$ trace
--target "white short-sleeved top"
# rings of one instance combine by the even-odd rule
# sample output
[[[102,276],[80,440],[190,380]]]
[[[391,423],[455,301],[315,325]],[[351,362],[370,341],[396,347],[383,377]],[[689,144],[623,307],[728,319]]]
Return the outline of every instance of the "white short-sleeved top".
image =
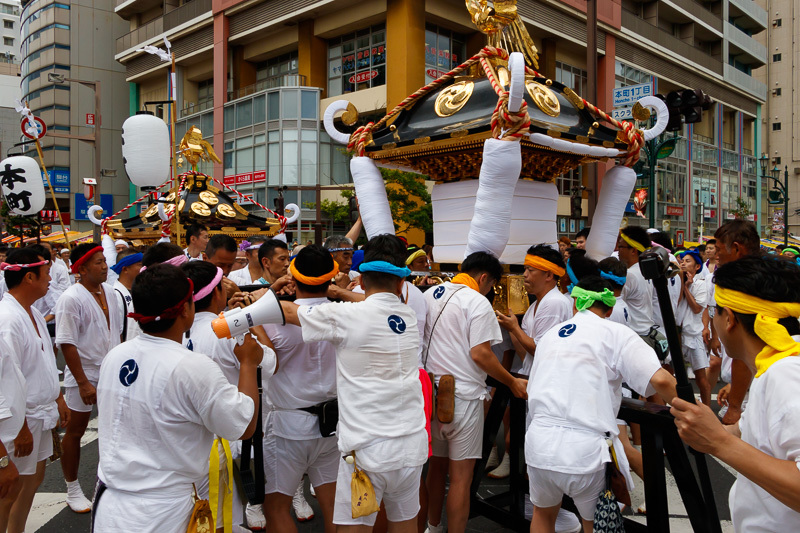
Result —
[[[552,328],[543,336],[538,344],[528,385],[528,404],[531,421],[526,437],[525,451],[527,464],[533,467],[567,473],[590,473],[598,470],[608,461],[609,455],[604,436],[606,432],[616,437],[618,433],[616,418],[622,398],[621,387],[623,381],[645,397],[655,393],[649,381],[661,366],[654,352],[629,328],[602,318],[587,310]]]
[[[678,306],[677,318],[682,327],[683,336],[696,337],[701,335],[703,329],[702,318],[703,312],[707,305],[708,299],[708,289],[705,276],[702,271],[697,273],[692,284],[688,287],[696,302],[701,308],[700,312],[694,313],[685,299],[680,302]]]
[[[627,305],[621,296],[616,298],[615,304],[612,310],[612,314],[609,316],[609,320],[629,327],[629,313]]]
[[[455,393],[457,397],[468,400],[482,398],[486,395],[486,374],[471,358],[470,349],[487,341],[491,345],[501,343],[502,335],[493,308],[486,297],[467,286],[446,282],[428,290],[424,294],[428,309],[427,319],[423,344],[423,362],[427,371],[434,373],[437,384],[441,375],[453,375],[455,379]]]
[[[11,349],[11,354],[25,378],[27,385],[26,408],[26,416],[45,422],[44,429],[52,429],[58,421],[58,413],[55,401],[60,394],[58,371],[52,345],[44,318],[37,309],[31,308],[31,314],[36,322],[36,329],[27,312],[10,292],[0,302],[0,336]]]
[[[240,438],[252,419],[255,407],[251,398],[239,392],[237,387],[229,383],[220,369],[208,356],[187,350],[176,342],[142,333],[138,337],[111,350],[103,361],[97,388],[99,454],[98,477],[111,488],[132,493],[175,495],[188,494],[193,483],[208,474],[209,452],[215,434],[233,442]]]
[[[104,283],[100,285],[104,293],[108,308],[108,323],[103,311],[94,296],[81,284],[77,283],[73,285],[62,294],[56,305],[56,345],[71,344],[77,347],[83,369],[88,380],[94,381],[98,380],[100,365],[107,353],[114,347],[119,344],[122,331],[122,302],[112,287]],[[64,371],[64,387],[78,386],[68,367]]]
[[[364,301],[299,307],[298,314],[304,341],[309,342],[328,341],[336,347],[337,391],[339,402],[339,421],[337,429],[339,450],[345,453],[355,450],[360,463],[365,470],[384,471],[422,465],[427,459],[424,406],[417,357],[420,342],[414,311],[392,293],[377,293],[369,296]],[[380,452],[371,454],[369,448]]]
[[[554,326],[570,318],[573,314],[573,300],[570,296],[562,294],[557,287],[554,287],[539,300],[529,307],[521,321],[521,329],[537,344],[544,334]],[[520,373],[529,376],[534,358],[533,354],[526,353]]]
[[[233,271],[227,276],[229,280],[233,281],[238,286],[242,286],[256,284],[258,279],[261,277],[261,273],[257,278],[251,278],[249,267],[245,266],[244,268],[234,271]]]
[[[644,278],[641,272],[639,262],[628,268],[626,279],[621,295],[627,304],[630,317],[629,323],[629,327],[635,331],[638,335],[646,335],[654,324],[653,306],[654,292],[652,285]]]
[[[742,440],[763,452],[778,459],[794,461],[800,469],[800,398],[797,394],[797,387],[800,382],[800,356],[791,356],[775,362],[764,374],[753,380],[749,394],[749,402],[739,422]],[[800,513],[794,511],[776,499],[763,489],[740,474],[730,491],[729,502],[734,528],[737,533],[800,531]],[[795,340],[800,341],[800,336],[794,336]]]
[[[337,397],[336,388],[336,349],[330,342],[304,342],[302,328],[289,324],[282,326],[272,324],[263,326],[274,346],[280,368],[271,379],[268,391],[268,400],[273,406],[272,421],[274,434],[293,441],[320,438],[317,416],[298,409],[313,406]],[[294,301],[297,305],[310,306],[331,305],[327,297],[319,298],[300,298]]]
[[[130,291],[118,280],[115,281],[113,286],[116,291],[118,291],[117,297],[122,296],[120,304],[124,298],[125,306],[124,315],[127,322],[126,340],[131,340],[141,333],[141,330],[138,323],[135,319],[126,317],[128,314],[135,312]]]
[[[1,336],[0,339],[0,440],[7,448],[17,436],[25,421],[26,411],[26,384],[25,379],[12,354],[12,349]]]

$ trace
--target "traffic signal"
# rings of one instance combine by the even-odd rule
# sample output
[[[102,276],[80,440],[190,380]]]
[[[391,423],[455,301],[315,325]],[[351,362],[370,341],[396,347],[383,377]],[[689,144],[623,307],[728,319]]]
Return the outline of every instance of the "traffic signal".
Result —
[[[284,198],[282,192],[278,196],[273,199],[273,201],[276,213],[284,217]]]
[[[683,89],[676,91],[672,91],[665,98],[663,95],[657,94],[656,96],[666,103],[669,113],[669,120],[665,131],[680,131],[684,123],[696,123],[702,121],[702,111],[708,110],[714,101],[700,89]]]

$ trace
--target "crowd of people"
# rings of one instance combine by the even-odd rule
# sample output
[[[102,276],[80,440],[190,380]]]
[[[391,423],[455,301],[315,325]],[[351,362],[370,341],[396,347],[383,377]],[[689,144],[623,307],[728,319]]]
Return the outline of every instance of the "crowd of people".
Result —
[[[505,270],[494,255],[478,251],[465,258],[457,275],[439,284],[431,274],[432,247],[417,247],[394,235],[378,235],[359,247],[360,221],[347,233],[304,245],[256,235],[240,242],[196,224],[186,228],[186,249],[164,241],[138,250],[126,241],[81,244],[60,252],[46,243],[6,250],[0,269],[0,532],[22,533],[48,458],[60,458],[71,510],[92,514],[93,531],[182,532],[201,522],[218,531],[296,531],[296,522],[314,517],[302,490],[306,475],[319,504],[326,533],[371,531],[418,532],[466,531],[475,464],[483,455],[484,418],[495,391],[485,385],[488,375],[528,403],[524,451],[530,488],[531,532],[591,531],[598,498],[606,487],[608,463],[616,463],[630,490],[634,474],[644,477],[638,432],[617,417],[623,395],[670,405],[680,437],[697,450],[714,455],[742,473],[730,496],[735,531],[800,531],[800,405],[793,389],[800,365],[800,275],[796,247],[765,254],[754,226],[746,221],[727,221],[709,241],[694,248],[673,247],[669,234],[632,226],[621,229],[613,255],[596,262],[584,250],[590,227],[555,247],[531,242],[522,276],[531,304],[521,318],[491,304]],[[237,490],[232,461],[250,455],[250,444],[262,446],[264,502],[248,502]],[[92,499],[78,481],[81,438],[95,409],[98,417],[99,463]],[[661,306],[639,258],[652,248],[666,249],[670,302]],[[221,339],[214,322],[239,307],[258,308],[267,324],[251,322],[246,335]],[[696,404],[677,399],[674,366],[687,365],[700,393]],[[662,309],[671,309],[680,333],[682,354],[668,353]],[[509,418],[505,418],[505,457],[494,448],[488,464],[492,478],[508,476]],[[718,392],[719,418],[709,407],[719,379],[728,383]],[[560,508],[564,494],[573,498],[578,515]],[[55,357],[60,351],[65,362],[62,391]],[[247,440],[263,428],[261,443]]]

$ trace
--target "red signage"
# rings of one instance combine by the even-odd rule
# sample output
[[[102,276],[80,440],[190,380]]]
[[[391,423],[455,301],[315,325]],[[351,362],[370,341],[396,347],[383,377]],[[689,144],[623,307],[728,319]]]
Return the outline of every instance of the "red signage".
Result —
[[[665,210],[665,214],[667,215],[676,216],[683,216],[684,214],[684,209],[683,207],[675,206],[666,206]]]
[[[348,80],[350,84],[357,83],[361,83],[366,82],[374,78],[378,75],[378,71],[371,70],[369,71],[363,71],[351,76]]]
[[[679,246],[683,245],[684,241],[684,230],[678,230],[677,232],[676,230],[675,246]]]
[[[437,79],[446,74],[448,73],[434,68],[430,68],[426,70],[427,75],[433,78]]]
[[[224,185],[234,185],[236,182],[236,176],[224,176],[223,181]]]
[[[266,172],[264,171],[253,172],[253,181],[254,183],[265,182],[266,180]]]
[[[94,126],[95,124],[95,114],[91,113],[87,113],[86,116],[85,122],[87,126]]]
[[[238,186],[238,184],[242,184],[251,183],[253,180],[253,173],[243,173],[245,174],[240,174],[235,176],[235,182]]]

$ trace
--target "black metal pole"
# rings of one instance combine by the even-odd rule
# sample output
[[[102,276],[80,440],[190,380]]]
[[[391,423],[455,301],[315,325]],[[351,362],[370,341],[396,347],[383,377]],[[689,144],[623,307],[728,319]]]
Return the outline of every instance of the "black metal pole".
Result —
[[[788,164],[785,167],[785,175],[783,197],[784,195],[784,246],[788,246],[788,227],[789,223],[788,202],[788,185],[789,187],[788,181],[789,177],[788,168]]]
[[[676,380],[677,382],[676,389],[680,398],[691,403],[696,403],[692,386],[688,381],[686,370],[683,361],[683,357],[680,340],[678,334],[667,285],[667,278],[662,275],[652,280],[657,293],[658,301],[664,324],[664,332],[667,338]]]

